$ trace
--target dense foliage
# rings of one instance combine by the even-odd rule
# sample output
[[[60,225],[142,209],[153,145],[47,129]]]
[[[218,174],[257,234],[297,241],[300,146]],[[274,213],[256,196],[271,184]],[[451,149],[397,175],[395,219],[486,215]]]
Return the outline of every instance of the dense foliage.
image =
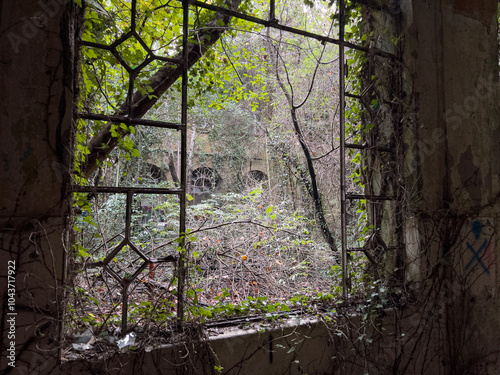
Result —
[[[179,199],[175,196],[135,194],[132,201],[131,238],[124,246],[125,194],[79,193],[75,195],[75,228],[76,234],[73,300],[70,309],[74,324],[93,325],[103,330],[119,325],[123,300],[120,278],[137,277],[128,289],[129,319],[139,325],[160,327],[176,316],[177,258],[187,255],[189,270],[185,288],[190,316],[204,319],[256,312],[277,313],[304,306],[305,301],[326,301],[338,298],[341,292],[338,241],[339,184],[337,179],[339,159],[338,106],[338,50],[336,46],[238,19],[222,18],[209,10],[192,7],[189,22],[189,47],[193,54],[189,72],[188,113],[188,199],[192,200],[186,218],[188,233],[179,239]],[[85,19],[81,60],[81,87],[77,110],[82,112],[139,117],[159,121],[180,122],[180,75],[171,61],[180,57],[182,34],[182,9],[177,2],[158,0],[137,0],[137,11],[133,19],[130,1],[85,1]],[[76,125],[75,183],[84,186],[177,187],[179,180],[179,135],[176,130],[79,119]],[[282,24],[333,38],[337,37],[338,20],[333,3],[305,2],[277,2],[276,16]],[[256,17],[267,18],[267,2],[251,1],[214,2]],[[348,213],[354,229],[350,234],[351,244],[362,243],[366,229],[366,212],[361,204]],[[360,109],[356,107],[348,121],[351,136],[359,141]],[[359,190],[361,159],[355,152],[347,158],[354,161],[353,174],[359,178],[348,189]],[[364,279],[362,263],[352,266],[351,278]],[[132,247],[159,261],[148,266]],[[111,252],[113,258],[106,272],[100,266]],[[92,42],[112,46],[108,50],[96,47]],[[348,9],[354,20],[356,8],[348,5]],[[354,36],[358,31],[353,28],[348,31]]]

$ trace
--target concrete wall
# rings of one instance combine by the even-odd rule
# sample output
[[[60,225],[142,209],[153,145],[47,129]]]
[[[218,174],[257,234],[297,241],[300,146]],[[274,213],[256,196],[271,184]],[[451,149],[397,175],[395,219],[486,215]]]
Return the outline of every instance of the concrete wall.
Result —
[[[57,364],[58,352],[57,342],[63,307],[64,263],[68,244],[69,212],[68,195],[71,146],[71,132],[73,89],[72,34],[72,1],[62,0],[17,2],[8,0],[0,3],[0,97],[0,158],[1,162],[0,175],[0,288],[2,296],[0,329],[3,335],[1,349],[0,373],[27,374],[46,373]],[[15,369],[7,363],[15,363]]]
[[[496,332],[500,331],[497,259],[499,255],[498,233],[500,229],[500,189],[499,160],[500,127],[498,67],[497,12],[498,3],[494,0],[482,1],[403,1],[402,23],[404,39],[404,52],[403,56],[405,88],[412,98],[413,109],[408,109],[405,123],[407,148],[405,173],[408,198],[407,240],[411,243],[408,261],[414,263],[409,266],[417,284],[416,300],[423,308],[422,324],[433,323],[432,333],[439,355],[435,360],[441,373],[499,373],[500,339]]]
[[[64,374],[76,374],[97,373],[103,369],[109,369],[109,374],[209,374],[214,373],[214,366],[222,367],[225,374],[330,374],[335,367],[332,359],[336,351],[334,342],[324,324],[316,320],[300,320],[292,319],[286,324],[270,322],[250,328],[234,328],[227,330],[212,328],[208,330],[207,335],[197,336],[193,330],[191,337],[176,344],[160,346],[149,352],[132,352],[125,349],[123,353],[94,361],[78,360],[64,363],[59,370]]]

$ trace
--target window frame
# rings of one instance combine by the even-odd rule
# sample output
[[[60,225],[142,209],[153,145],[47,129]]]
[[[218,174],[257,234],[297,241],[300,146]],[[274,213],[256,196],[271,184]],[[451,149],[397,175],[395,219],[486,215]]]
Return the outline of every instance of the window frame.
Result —
[[[102,263],[103,268],[117,279],[123,287],[122,332],[127,332],[128,311],[127,307],[128,287],[138,274],[134,274],[132,279],[126,279],[116,275],[107,266],[118,250],[124,246],[130,246],[144,261],[141,270],[159,260],[150,258],[134,246],[130,240],[132,204],[134,194],[174,195],[179,198],[179,246],[184,248],[186,243],[186,216],[187,196],[190,183],[187,168],[187,127],[188,105],[188,43],[190,6],[195,6],[235,18],[241,19],[265,26],[338,46],[340,63],[338,72],[339,90],[340,164],[340,223],[341,227],[340,240],[341,244],[342,294],[344,301],[348,301],[350,296],[349,254],[357,251],[365,253],[370,260],[370,254],[367,248],[349,248],[347,241],[347,201],[365,199],[372,207],[373,212],[378,201],[397,200],[397,194],[392,197],[372,194],[351,194],[347,192],[346,154],[350,148],[370,152],[378,152],[393,151],[388,148],[355,144],[346,142],[346,98],[362,99],[361,97],[346,92],[346,76],[347,69],[346,50],[351,49],[369,55],[374,55],[397,62],[397,56],[391,53],[354,44],[345,39],[346,9],[344,0],[338,0],[339,38],[337,39],[282,25],[278,21],[275,14],[275,0],[270,0],[270,9],[268,19],[263,19],[196,0],[178,0],[182,3],[183,13],[182,38],[182,61],[175,63],[182,67],[181,84],[181,121],[176,123],[146,120],[132,117],[132,101],[135,69],[127,69],[131,75],[127,100],[127,114],[123,116],[113,116],[96,113],[75,113],[75,119],[107,121],[120,124],[158,127],[180,131],[180,185],[176,188],[149,188],[98,186],[73,186],[73,192],[97,194],[125,194],[127,203],[126,212],[124,242],[109,254]],[[187,266],[185,257],[181,255],[178,260],[177,271],[178,278],[177,293],[177,320],[183,322],[185,314],[185,289]],[[111,51],[115,56],[119,56],[116,47],[120,44],[105,45],[92,42],[81,41],[79,45]],[[135,21],[137,0],[131,0],[131,30],[120,38],[125,38],[131,35],[137,35]],[[152,60],[159,59],[153,55]],[[140,66],[137,73],[144,67]],[[397,251],[402,251],[399,245]]]

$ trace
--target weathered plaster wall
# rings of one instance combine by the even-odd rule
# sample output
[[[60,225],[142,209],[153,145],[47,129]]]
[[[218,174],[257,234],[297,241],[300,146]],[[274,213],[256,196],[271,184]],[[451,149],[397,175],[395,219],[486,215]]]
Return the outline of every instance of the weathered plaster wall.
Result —
[[[499,172],[500,114],[498,110],[500,94],[498,79],[497,1],[425,1],[403,1],[404,56],[406,89],[413,97],[414,108],[407,115],[405,140],[408,146],[406,164],[406,184],[410,203],[406,238],[412,242],[408,260],[415,261],[410,267],[415,279],[421,282],[417,298],[424,307],[424,320],[435,317],[435,326],[428,334],[436,337],[435,343],[440,356],[434,360],[440,373],[479,373],[480,369],[494,373],[499,372],[500,340],[497,334],[500,330],[497,258],[500,254],[498,235],[500,229]]]
[[[0,373],[28,374],[45,373],[56,364],[58,352],[54,343],[57,339],[61,314],[65,251],[63,245],[67,245],[68,189],[71,144],[72,72],[71,24],[68,17],[72,2],[66,0],[20,1],[9,0],[0,2],[0,97],[0,182],[0,289],[2,297],[0,330],[2,334]],[[15,363],[15,369],[7,363]]]

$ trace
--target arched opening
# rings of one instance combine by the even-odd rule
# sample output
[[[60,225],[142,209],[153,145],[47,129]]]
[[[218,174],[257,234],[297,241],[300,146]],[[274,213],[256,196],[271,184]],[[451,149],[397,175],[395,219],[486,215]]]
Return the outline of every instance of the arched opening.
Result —
[[[245,174],[245,175],[243,179],[243,186],[246,188],[252,189],[258,186],[262,186],[263,188],[267,188],[267,186],[268,176],[263,172],[259,170],[252,170]]]
[[[193,204],[197,204],[211,197],[212,194],[220,192],[220,184],[221,180],[220,177],[215,170],[209,167],[202,166],[196,169],[192,172],[191,179],[191,191],[194,198]]]

